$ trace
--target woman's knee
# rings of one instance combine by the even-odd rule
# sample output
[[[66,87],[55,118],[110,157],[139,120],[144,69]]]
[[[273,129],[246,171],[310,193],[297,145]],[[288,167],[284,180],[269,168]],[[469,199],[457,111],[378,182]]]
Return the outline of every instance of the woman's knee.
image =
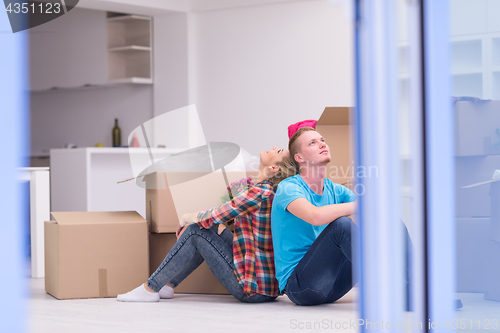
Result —
[[[201,236],[202,235],[206,235],[212,233],[212,230],[210,229],[206,229],[202,227],[195,223],[188,226],[184,233],[183,233],[181,237],[185,235],[188,237],[195,235]]]

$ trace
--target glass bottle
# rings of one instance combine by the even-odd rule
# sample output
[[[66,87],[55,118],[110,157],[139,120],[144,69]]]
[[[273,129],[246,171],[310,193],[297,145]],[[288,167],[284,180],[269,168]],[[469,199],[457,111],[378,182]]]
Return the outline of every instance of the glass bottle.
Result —
[[[118,125],[118,120],[119,119],[115,118],[115,126],[113,127],[112,134],[112,146],[115,147],[120,147],[121,145],[121,130],[119,126]]]

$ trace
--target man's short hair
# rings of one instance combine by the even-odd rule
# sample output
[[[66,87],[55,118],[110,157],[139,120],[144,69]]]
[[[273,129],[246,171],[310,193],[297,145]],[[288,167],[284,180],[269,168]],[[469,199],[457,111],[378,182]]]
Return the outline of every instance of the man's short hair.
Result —
[[[299,153],[300,151],[300,147],[297,141],[297,140],[304,132],[311,131],[315,131],[315,129],[311,127],[302,127],[296,131],[294,135],[290,138],[289,142],[288,147],[290,153],[290,157],[294,162],[295,160],[295,154]]]

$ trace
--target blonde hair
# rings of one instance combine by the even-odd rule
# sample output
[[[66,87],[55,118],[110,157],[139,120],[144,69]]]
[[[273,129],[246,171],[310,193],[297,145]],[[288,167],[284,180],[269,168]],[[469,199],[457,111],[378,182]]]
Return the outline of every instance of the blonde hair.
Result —
[[[276,164],[279,169],[273,176],[268,179],[273,183],[273,187],[274,191],[276,191],[278,184],[285,179],[294,176],[299,173],[298,164],[291,156],[285,158],[281,161]]]

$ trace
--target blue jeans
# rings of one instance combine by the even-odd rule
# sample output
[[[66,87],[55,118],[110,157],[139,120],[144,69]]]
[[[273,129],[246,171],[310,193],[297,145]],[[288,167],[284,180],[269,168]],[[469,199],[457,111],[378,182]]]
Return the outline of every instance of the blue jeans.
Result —
[[[201,229],[196,223],[187,228],[169,252],[161,264],[148,280],[147,285],[152,289],[157,292],[165,285],[169,282],[174,288],[179,284],[205,260],[214,275],[227,291],[237,299],[243,302],[252,303],[257,303],[271,301],[277,298],[264,295],[256,294],[249,297],[244,292],[233,270],[233,235],[231,231],[226,228],[219,236],[218,232],[218,224],[209,229]]]
[[[313,243],[304,256],[299,262],[290,276],[285,287],[286,293],[290,300],[298,305],[314,305],[334,302],[342,297],[352,288],[355,283],[352,272],[351,232],[357,232],[358,227],[354,224],[350,218],[344,216],[337,219],[328,225]],[[411,247],[411,241],[406,227],[404,227],[406,250],[406,273],[405,284],[407,295],[409,291],[409,259]],[[409,306],[409,298],[407,297],[406,310]]]

